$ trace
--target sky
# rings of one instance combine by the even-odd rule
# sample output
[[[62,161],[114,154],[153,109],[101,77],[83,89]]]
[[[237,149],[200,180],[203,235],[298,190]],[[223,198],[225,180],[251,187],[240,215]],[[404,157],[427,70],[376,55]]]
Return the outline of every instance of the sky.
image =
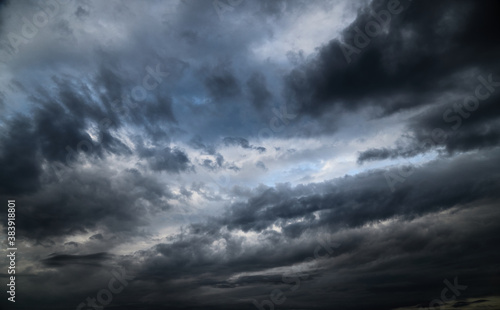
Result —
[[[2,246],[0,259],[1,309],[205,309],[348,309],[500,309],[500,118],[499,3],[495,1],[447,0],[433,1],[377,0],[171,0],[167,1],[14,0],[0,2],[0,185]],[[15,200],[15,274],[9,274],[12,258],[8,242],[8,200]],[[15,303],[7,290],[15,275]]]

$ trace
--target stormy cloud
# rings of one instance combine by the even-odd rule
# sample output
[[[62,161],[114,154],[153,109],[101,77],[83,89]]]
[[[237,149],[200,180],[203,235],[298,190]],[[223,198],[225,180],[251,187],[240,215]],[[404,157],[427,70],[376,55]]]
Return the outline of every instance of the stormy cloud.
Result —
[[[178,309],[453,309],[498,308],[500,211],[500,75],[499,4],[494,1],[329,0],[309,1],[226,0],[120,1],[47,0],[41,1],[0,1],[0,198],[6,206],[0,215],[3,238],[0,278],[5,286],[15,276],[15,304],[5,290],[0,301],[1,309]],[[8,221],[7,203],[15,200],[15,224]],[[15,250],[15,274],[9,268]]]

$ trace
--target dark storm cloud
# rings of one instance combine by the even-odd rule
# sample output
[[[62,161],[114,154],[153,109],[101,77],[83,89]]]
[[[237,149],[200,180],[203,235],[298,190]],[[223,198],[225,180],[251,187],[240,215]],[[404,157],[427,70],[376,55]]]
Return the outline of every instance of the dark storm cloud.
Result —
[[[81,18],[85,17],[89,15],[89,12],[83,8],[84,7],[79,6],[75,13],[76,16],[80,18]]]
[[[36,135],[35,139],[39,139],[41,151],[47,160],[54,161],[67,162],[72,153],[83,151],[89,154],[102,156],[105,151],[116,154],[131,154],[129,148],[118,138],[109,131],[124,125],[119,119],[119,115],[109,101],[103,98],[102,105],[94,99],[91,89],[84,83],[80,82],[73,85],[68,81],[72,78],[68,76],[64,79],[53,77],[58,90],[53,95],[43,88],[30,98],[38,105],[33,111],[33,121],[36,125]],[[117,77],[108,71],[106,75],[102,75],[106,92],[112,93],[119,92],[111,80]],[[86,132],[92,126],[96,127],[98,141],[94,142]]]
[[[205,79],[204,83],[210,94],[213,98],[217,100],[229,98],[233,97],[237,95],[241,92],[238,80],[236,78],[225,65],[220,65],[212,70]]]
[[[38,189],[42,161],[55,162],[64,165],[71,165],[81,153],[91,157],[105,158],[106,154],[131,155],[132,151],[114,132],[130,123],[139,124],[146,129],[145,134],[154,140],[158,137],[168,137],[168,125],[177,123],[172,111],[172,101],[167,97],[157,97],[155,101],[140,105],[131,105],[129,101],[124,101],[122,95],[124,91],[124,80],[120,78],[111,66],[100,66],[100,71],[92,82],[72,81],[72,76],[54,76],[52,80],[55,84],[51,91],[41,87],[29,95],[29,99],[35,104],[29,116],[16,116],[4,125],[6,130],[0,142],[3,150],[0,155],[3,170],[1,182],[6,184],[1,187],[13,195]],[[151,149],[139,148],[140,156],[148,159],[152,170],[178,172],[188,169],[189,160],[183,151],[167,147]],[[103,90],[99,99],[92,93],[91,86]],[[87,132],[92,127],[96,133],[95,141]]]
[[[204,143],[202,138],[198,135],[195,135],[189,142],[189,144],[194,148],[198,150],[202,150],[207,154],[211,155],[215,155],[216,151],[215,147],[213,145],[207,144]]]
[[[464,156],[450,163],[439,161],[424,166],[407,179],[400,189],[393,193],[384,189],[387,185],[381,173],[371,172],[352,177],[341,178],[323,183],[292,187],[285,185],[270,188],[260,187],[246,203],[231,206],[224,218],[211,218],[204,224],[196,224],[177,236],[169,237],[166,243],[136,254],[146,259],[138,271],[139,278],[146,283],[162,283],[163,291],[155,299],[158,305],[168,301],[195,307],[254,307],[252,300],[268,300],[270,291],[279,288],[287,295],[286,308],[313,306],[318,309],[328,309],[333,301],[322,294],[335,295],[335,304],[350,309],[365,309],[369,304],[358,303],[359,298],[376,301],[369,306],[378,309],[419,304],[426,306],[441,293],[444,278],[451,281],[458,275],[458,283],[468,285],[468,296],[490,294],[489,284],[484,282],[491,272],[498,272],[498,268],[478,272],[474,267],[484,262],[484,253],[491,253],[487,260],[493,264],[500,252],[491,250],[497,240],[498,226],[493,224],[499,214],[494,205],[498,198],[498,165],[490,160],[498,156],[498,151],[482,159]],[[331,255],[326,254],[328,248],[321,248],[323,258],[316,258],[314,268],[299,269],[295,266],[308,257],[314,257],[315,248],[323,242],[320,236],[326,232],[335,236],[327,245],[340,244]],[[229,233],[226,229],[262,231],[257,243],[245,244],[244,238]],[[434,215],[447,209],[453,209],[453,220],[442,222]],[[297,273],[290,271],[265,271],[277,267],[285,267],[305,271]],[[282,228],[284,233],[269,230],[272,224]],[[287,225],[287,220],[302,218],[302,222]],[[176,278],[191,278],[178,287]],[[200,293],[210,288],[217,298]],[[203,298],[191,301],[190,296],[202,294]],[[245,272],[259,272],[253,276],[244,276]],[[464,271],[463,266],[469,266],[475,271]],[[450,265],[450,257],[454,257],[454,262]],[[385,224],[379,224],[385,220],[391,220]],[[433,263],[425,264],[431,258]],[[154,286],[148,286],[154,292]]]
[[[207,169],[211,170],[215,170],[216,168],[216,166],[213,161],[209,159],[205,159],[202,164],[202,166],[206,168]]]
[[[237,145],[242,147],[243,148],[247,149],[251,148],[250,144],[249,143],[246,139],[238,137],[225,137],[223,140],[223,142],[227,145]]]
[[[246,248],[242,243],[242,239],[214,230],[199,229],[193,226],[188,233],[173,238],[169,244],[160,244],[147,251],[135,254],[149,262],[141,266],[138,278],[145,282],[158,281],[168,288],[164,293],[167,300],[178,300],[183,304],[190,304],[194,303],[200,305],[225,307],[234,302],[202,298],[198,301],[189,301],[189,296],[199,290],[205,287],[231,288],[236,286],[241,288],[245,291],[257,285],[264,285],[270,281],[278,282],[282,279],[280,275],[262,276],[250,276],[228,281],[228,277],[235,273],[257,271],[275,266],[291,264],[308,254],[310,245],[304,246],[297,245],[288,255],[281,251],[285,248],[281,246],[272,246],[274,241],[278,245],[280,241],[284,241],[281,237],[277,236],[261,239],[261,245],[254,249]],[[177,277],[188,277],[191,281],[183,282],[180,287],[172,285]],[[225,249],[224,254],[215,252],[212,246],[213,243],[221,243]],[[249,291],[244,295],[245,299],[254,296],[254,292]],[[232,295],[232,290],[224,293]],[[162,301],[162,297],[158,296],[157,300]]]
[[[72,242],[68,242],[63,245],[70,245],[76,247],[80,246],[79,245],[78,243],[71,241]]]
[[[499,198],[496,189],[498,185],[498,165],[490,160],[498,155],[498,150],[486,157],[478,159],[465,155],[450,162],[442,161],[433,162],[418,169],[392,194],[389,189],[383,174],[378,171],[365,173],[354,177],[346,177],[319,184],[300,185],[294,188],[286,185],[280,185],[275,188],[262,187],[245,203],[239,203],[230,207],[224,217],[210,219],[206,224],[192,225],[190,232],[195,239],[177,244],[176,248],[164,247],[164,253],[177,254],[181,248],[187,251],[195,250],[202,253],[203,249],[197,246],[186,246],[193,242],[207,245],[205,238],[216,240],[223,235],[233,237],[222,231],[225,226],[230,230],[261,231],[269,229],[273,223],[291,232],[291,236],[286,233],[279,238],[300,237],[300,234],[292,233],[298,229],[302,232],[306,230],[317,230],[323,228],[334,233],[340,229],[361,227],[370,223],[375,224],[383,220],[394,219],[412,221],[433,212],[439,212],[451,208],[476,203],[481,200],[494,201]],[[288,220],[302,219],[303,228],[295,228]],[[427,199],[417,199],[422,193]],[[313,215],[318,211],[323,211],[318,215]]]
[[[213,159],[204,159],[202,162],[201,166],[202,166],[207,169],[213,171],[215,171],[226,166],[225,163],[224,158],[221,154],[217,153],[218,154],[214,156]],[[228,169],[231,169],[231,167],[228,167]]]
[[[202,155],[211,155],[211,159],[203,159],[199,165],[206,169],[210,171],[216,171],[222,169],[220,168],[234,169],[230,163],[227,163],[222,155],[216,151],[215,145],[211,144],[205,144],[202,138],[198,134],[189,141],[190,146],[191,146],[195,149],[200,151]]]
[[[1,164],[3,171],[0,183],[6,183],[2,188],[8,189],[10,194],[18,194],[36,189],[38,185],[42,162],[46,159],[49,163],[54,162],[66,165],[71,164],[76,158],[79,153],[101,157],[107,152],[117,154],[131,154],[129,148],[109,131],[115,124],[104,110],[93,102],[87,92],[88,88],[83,86],[81,90],[75,91],[69,84],[56,79],[57,91],[53,96],[43,89],[32,95],[31,100],[37,104],[32,111],[31,116],[16,115],[4,125],[6,130],[0,142],[2,149],[0,160],[5,164]],[[88,122],[92,122],[96,125],[98,141],[94,141],[85,131],[90,127]]]
[[[111,60],[109,65],[101,65],[99,74],[93,81],[95,87],[102,88],[104,85],[104,91],[101,95],[101,100],[106,109],[106,114],[100,120],[109,120],[110,127],[114,128],[129,125],[134,125],[144,129],[144,134],[155,142],[169,140],[172,131],[178,123],[172,107],[172,99],[168,91],[161,93],[154,92],[161,86],[165,89],[169,88],[173,81],[182,77],[184,69],[188,65],[177,59],[164,59],[154,56],[160,62],[155,66],[145,65],[145,73],[142,73],[143,77],[139,84],[133,84],[138,82],[128,80],[120,70],[116,68],[122,65],[116,60]],[[138,95],[133,91],[140,92],[137,90],[144,86],[146,80],[149,91],[143,88],[146,99],[141,102],[137,102]],[[102,55],[104,59],[109,58],[109,55]]]
[[[233,206],[219,224],[226,225],[230,229],[261,232],[274,224],[280,225],[292,235],[296,236],[312,227],[326,226],[333,231],[346,227],[357,227],[375,221],[384,220],[394,217],[411,218],[488,197],[492,199],[499,199],[496,189],[499,185],[498,181],[497,164],[490,161],[498,155],[498,150],[494,150],[484,159],[476,159],[471,156],[464,156],[451,162],[436,161],[416,170],[404,182],[398,183],[394,192],[389,191],[390,187],[384,172],[369,172],[324,183],[298,186],[294,189],[285,186],[280,188],[267,188],[244,203],[240,203]],[[286,224],[291,220],[298,219],[305,217],[304,221],[299,224]],[[321,216],[312,214],[321,210]]]
[[[93,236],[89,237],[90,240],[103,240],[103,238],[102,234],[98,233],[100,234],[91,235]]]
[[[403,136],[407,140],[401,139],[394,148],[369,149],[360,153],[358,157],[358,164],[367,161],[412,157],[430,150],[438,150],[444,155],[449,156],[457,153],[489,148],[495,148],[500,142],[500,104],[500,93],[497,89],[500,85],[500,80],[493,75],[480,75],[472,80],[477,83],[471,87],[469,92],[460,99],[433,106],[409,120],[406,131]]]
[[[59,177],[49,171],[43,188],[33,194],[20,196],[19,199],[27,206],[19,210],[17,216],[24,218],[23,222],[16,226],[20,234],[27,238],[42,242],[49,240],[91,231],[95,229],[102,229],[109,232],[126,234],[132,232],[137,233],[137,227],[148,225],[148,220],[144,215],[151,211],[153,215],[171,208],[166,200],[174,198],[168,188],[154,179],[143,175],[138,171],[134,170],[124,171],[115,176],[104,169],[92,171],[78,170],[60,171],[54,170],[59,173]]]
[[[149,296],[147,309],[156,309],[166,304],[172,304],[174,309],[191,308],[218,309],[232,308],[255,309],[254,299],[259,303],[270,298],[271,290],[280,289],[287,298],[282,308],[313,307],[317,309],[330,309],[332,303],[346,309],[388,309],[419,304],[427,307],[432,299],[439,298],[444,285],[442,280],[447,279],[453,283],[456,276],[460,285],[466,285],[467,289],[462,292],[463,296],[484,296],[491,292],[491,274],[499,273],[495,263],[500,254],[494,245],[498,242],[498,225],[494,225],[494,219],[499,217],[498,209],[491,205],[479,205],[454,211],[448,221],[442,222],[434,214],[410,221],[397,220],[378,227],[366,227],[356,230],[346,230],[322,246],[316,231],[299,242],[294,243],[277,233],[263,235],[253,247],[246,246],[241,239],[217,230],[193,227],[188,231],[146,251],[141,251],[130,257],[121,257],[117,260],[128,267],[128,274],[133,273],[136,280],[128,284],[127,293],[114,296],[114,306],[124,310],[135,300],[142,299],[145,293]],[[310,257],[314,264],[309,268],[294,266]],[[213,243],[221,243],[225,247],[224,254],[218,252],[212,247]],[[485,270],[477,270],[477,264],[486,264],[492,267]],[[61,255],[66,267],[72,266],[73,259],[68,261]],[[68,275],[60,278],[61,283],[72,279]],[[274,267],[287,267],[284,271],[269,270]],[[314,258],[317,245],[320,257]],[[245,272],[258,272],[247,276]],[[89,275],[80,278],[88,281]]]
[[[104,290],[113,276],[108,271],[120,267],[135,276],[122,293],[113,295],[112,309],[244,309],[271,308],[266,302],[275,288],[283,291],[286,300],[274,309],[389,309],[404,306],[427,305],[441,295],[444,278],[468,286],[461,297],[478,297],[496,294],[500,276],[499,228],[500,144],[498,90],[479,102],[479,108],[456,107],[481,84],[477,77],[499,79],[498,3],[491,1],[401,1],[402,9],[368,45],[348,56],[344,54],[346,43],[356,48],[356,35],[388,5],[386,1],[373,1],[359,11],[356,19],[335,38],[337,30],[310,55],[300,50],[285,51],[284,64],[256,58],[263,42],[281,44],[294,23],[307,21],[296,36],[318,35],[306,29],[318,17],[307,9],[323,9],[328,1],[185,1],[144,8],[133,2],[95,2],[67,4],[70,15],[39,31],[39,37],[19,47],[24,49],[0,77],[10,85],[1,90],[0,100],[9,115],[1,117],[0,156],[0,196],[5,200],[16,196],[19,238],[26,245],[19,256],[19,309],[77,308],[79,302]],[[441,155],[404,173],[396,167],[367,171],[355,166],[346,176],[321,182],[297,184],[293,169],[303,162],[267,162],[277,153],[303,153],[310,144],[330,144],[314,136],[339,130],[346,113],[361,121],[365,109],[377,126],[390,116],[392,125],[405,130],[395,145],[348,151],[340,156],[352,159],[352,152],[360,151],[358,164],[381,159],[408,158],[431,150]],[[263,123],[271,115],[287,125],[281,134],[291,139],[268,151],[256,141]],[[267,158],[244,164],[224,152],[232,146]],[[343,170],[336,154],[319,160],[309,179],[331,178],[317,172],[329,165]],[[222,170],[231,170],[230,188],[219,189],[202,174],[202,169],[217,177]],[[8,5],[2,16],[26,15],[22,4]],[[134,100],[145,80],[158,86],[144,92],[143,100]],[[191,208],[181,222],[175,216],[178,209]],[[363,141],[354,130],[346,136]],[[21,104],[12,107],[10,100],[18,100]],[[301,263],[312,257],[311,266]],[[446,138],[434,131],[442,128]]]
[[[145,105],[146,111],[145,115],[148,121],[153,122],[164,122],[168,121],[174,123],[176,122],[176,120],[172,110],[172,101],[168,98],[161,98],[156,102]]]
[[[37,144],[33,142],[33,128],[28,117],[16,116],[6,124],[7,130],[3,132],[0,142],[2,146],[0,152],[0,192],[5,195],[9,194],[14,195],[35,191],[40,186],[39,179],[41,172],[41,168],[40,163],[37,157]]]
[[[113,256],[107,253],[103,252],[99,253],[84,255],[76,255],[54,254],[47,258],[42,260],[43,264],[50,267],[58,267],[72,264],[85,265],[90,265],[99,266],[100,262],[111,259]]]
[[[497,201],[498,166],[490,160],[498,156],[497,152],[479,160],[467,155],[450,163],[440,161],[424,166],[408,178],[394,194],[385,189],[387,185],[382,174],[373,172],[323,183],[292,188],[286,185],[275,188],[261,188],[245,203],[231,206],[223,219],[215,218],[202,225],[192,225],[190,230],[147,252],[140,254],[150,257],[142,272],[143,280],[166,281],[192,274],[204,273],[204,277],[197,277],[177,291],[171,284],[166,284],[172,294],[184,293],[186,297],[168,296],[190,304],[189,296],[202,286],[238,287],[242,290],[231,290],[220,294],[233,294],[241,299],[263,296],[274,287],[287,287],[280,279],[280,273],[267,276],[243,277],[230,281],[224,280],[240,272],[263,271],[268,268],[293,265],[312,255],[314,248],[311,244],[302,246],[288,244],[293,240],[316,234],[319,230],[342,233],[342,246],[334,257],[347,256],[334,266],[322,265],[323,272],[316,272],[319,277],[340,277],[344,280],[354,281],[351,286],[341,288],[341,284],[330,287],[334,291],[356,290],[362,285],[362,295],[377,299],[380,308],[408,304],[414,301],[433,299],[435,290],[439,293],[442,279],[457,274],[454,266],[446,267],[449,257],[461,257],[456,266],[466,264],[473,266],[483,260],[482,256],[496,241],[492,230],[496,229],[492,223],[480,226],[470,225],[471,235],[461,233],[460,241],[450,238],[450,234],[463,224],[446,224],[435,222],[436,218],[429,214],[459,207],[455,212],[470,212],[480,219],[485,211],[474,210],[483,201]],[[224,231],[224,227],[233,230],[237,229],[262,231],[256,250],[243,245],[243,240]],[[306,298],[321,282],[315,284],[314,277],[302,282],[305,292],[295,298],[317,305],[321,309],[330,303],[327,299]],[[473,273],[460,274],[468,284],[474,283],[476,292],[485,293],[486,286],[481,284],[480,278],[488,275],[486,271],[480,275]],[[403,222],[370,234],[361,232],[365,229],[387,219]],[[377,275],[388,267],[383,254],[389,247],[395,256],[389,272],[382,275]],[[395,286],[401,287],[401,294],[389,299],[375,297],[381,292],[392,291]],[[422,278],[422,267],[439,274],[432,280]],[[423,267],[419,262],[431,256],[436,265]],[[401,277],[412,277],[420,286],[400,282]],[[284,229],[281,235],[268,230],[273,223]],[[410,300],[403,293],[418,290],[419,295]],[[303,218],[302,222],[288,225],[285,220]],[[478,235],[487,237],[479,247],[476,242]],[[213,244],[222,244],[225,249],[221,254]],[[352,303],[353,294],[342,301]],[[219,303],[204,298],[204,304]],[[319,216],[311,214],[322,210]],[[415,235],[415,231],[428,232]],[[386,285],[379,285],[382,278]],[[406,267],[415,264],[415,269]],[[487,208],[490,213],[495,208]],[[454,244],[462,244],[459,249]],[[359,305],[353,309],[364,307]]]
[[[226,137],[223,139],[223,143],[227,146],[232,145],[236,145],[241,147],[245,149],[253,149],[259,151],[259,153],[262,153],[266,151],[266,148],[259,146],[254,146],[250,144],[248,140],[240,137]]]
[[[150,285],[150,292],[157,296],[152,303],[160,305],[168,301],[193,307],[253,307],[252,300],[269,300],[269,293],[274,289],[280,289],[288,296],[284,308],[294,308],[314,305],[318,309],[328,309],[333,302],[325,294],[335,299],[335,304],[351,309],[364,309],[369,305],[358,302],[359,298],[376,301],[369,306],[376,309],[386,309],[400,306],[420,304],[426,306],[441,293],[444,278],[453,282],[454,277],[458,277],[458,283],[467,285],[467,296],[490,294],[490,283],[485,281],[492,272],[497,273],[499,268],[479,271],[473,267],[485,262],[484,253],[491,253],[486,260],[493,265],[500,253],[491,249],[498,240],[498,228],[493,219],[499,216],[492,200],[477,197],[470,200],[464,192],[462,199],[458,199],[450,221],[442,222],[435,214],[444,210],[440,208],[430,208],[423,214],[401,218],[397,213],[388,215],[392,221],[382,225],[375,217],[372,225],[360,226],[356,229],[344,229],[327,242],[326,248],[321,247],[323,229],[317,225],[312,226],[294,244],[293,234],[265,231],[252,246],[245,244],[243,239],[225,232],[217,221],[207,225],[192,225],[190,229],[147,251],[136,253],[137,257],[145,258],[145,263],[138,269],[139,279],[145,283],[162,283],[162,291]],[[253,199],[255,205],[272,207],[282,199],[268,190]],[[280,192],[301,193],[325,190],[325,185],[319,184],[315,187],[281,188]],[[301,269],[295,266],[309,257],[314,259],[314,268]],[[367,192],[366,196],[370,196],[370,189],[377,186],[375,181],[368,185],[357,182],[360,192]],[[394,210],[407,204],[410,199],[399,198],[392,201]],[[349,221],[349,211],[335,214]],[[323,258],[313,258],[317,245]],[[358,202],[346,202],[353,211],[357,208]],[[287,267],[282,271],[268,271],[276,267]],[[245,272],[259,272],[253,276],[244,276]],[[351,182],[341,178],[336,185]],[[192,279],[178,284],[177,278]],[[432,165],[427,168],[430,174],[436,168]],[[204,295],[203,291],[210,288],[211,294]],[[456,190],[458,185],[452,184],[450,191]],[[409,181],[420,185],[421,179]],[[203,297],[195,300],[190,299],[194,295]],[[328,248],[335,243],[341,247]],[[260,210],[254,208],[250,216]],[[471,271],[466,271],[463,266],[469,266]],[[465,181],[466,187],[474,185]],[[334,250],[329,256],[327,249]],[[432,264],[425,263],[432,258]],[[448,199],[444,193],[442,200]],[[444,182],[436,179],[435,183]],[[450,265],[450,257],[454,258]]]
[[[51,161],[57,160],[62,162],[66,159],[67,151],[64,147],[77,145],[81,141],[92,141],[89,135],[84,133],[85,123],[85,119],[72,114],[66,113],[63,107],[58,104],[48,104],[36,112],[34,120],[36,124],[36,132],[39,136],[40,146],[41,150],[47,159]],[[79,106],[77,102],[75,106]]]
[[[476,85],[470,89],[470,94],[448,104],[428,110],[411,120],[410,125],[410,130],[414,132],[417,142],[423,144],[426,140],[430,140],[430,146],[444,146],[447,153],[452,154],[456,152],[460,152],[496,146],[500,140],[500,134],[498,125],[500,121],[500,110],[499,106],[500,94],[497,87],[500,86],[499,79],[490,74],[489,77],[480,75],[476,80]],[[493,81],[496,83],[486,83],[486,87],[478,80],[487,81]],[[477,96],[486,95],[482,99]]]
[[[279,0],[275,1],[260,1],[260,12],[267,15],[274,16],[278,17],[283,14],[286,10],[295,5],[300,5],[300,2],[296,1],[294,2]]]
[[[399,153],[394,151],[395,150],[390,150],[386,148],[382,148],[384,149],[370,149],[359,154],[358,159],[358,163],[362,163],[365,161],[381,160],[386,159],[392,157],[398,157],[396,156],[400,154]]]
[[[148,160],[149,166],[153,171],[165,171],[173,173],[178,173],[186,170],[190,168],[190,162],[188,157],[182,150],[174,148],[167,147],[163,148],[152,148],[146,147],[142,144],[137,144],[137,151],[140,157]]]
[[[260,73],[255,73],[247,80],[247,86],[250,92],[251,101],[254,107],[259,111],[261,111],[268,106],[269,102],[272,98],[272,95],[267,88],[266,84],[266,80],[264,76]]]
[[[333,40],[321,49],[317,57],[292,71],[285,79],[287,87],[287,96],[298,111],[316,116],[335,107],[351,110],[372,106],[381,107],[384,114],[427,104],[437,93],[460,89],[464,82],[455,75],[467,70],[474,69],[484,72],[496,72],[499,66],[496,56],[500,49],[499,42],[496,38],[496,29],[500,28],[496,15],[499,10],[498,3],[491,1],[478,2],[462,1],[442,1],[438,3],[422,1],[401,1],[400,13],[391,15],[390,23],[373,38],[365,37],[371,41],[364,47],[358,47],[358,53],[349,56],[353,60],[349,63],[342,51],[343,43],[356,47],[356,39],[363,43],[359,34],[369,22],[378,20],[372,14],[387,9],[387,1],[374,1],[371,6],[362,11],[354,22],[344,30],[341,38]]]

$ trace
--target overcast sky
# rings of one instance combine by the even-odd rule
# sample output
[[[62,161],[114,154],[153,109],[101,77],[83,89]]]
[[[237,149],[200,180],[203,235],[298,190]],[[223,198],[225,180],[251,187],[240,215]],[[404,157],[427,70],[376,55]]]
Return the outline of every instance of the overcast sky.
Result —
[[[0,197],[4,206],[8,199],[16,199],[16,304],[7,301],[8,263],[5,233],[0,263],[3,291],[0,303],[2,309],[134,309],[408,309],[418,307],[489,309],[500,306],[500,208],[500,9],[497,1],[239,0],[104,1],[76,0],[17,1],[0,1]],[[7,206],[0,213],[0,227],[7,232]]]

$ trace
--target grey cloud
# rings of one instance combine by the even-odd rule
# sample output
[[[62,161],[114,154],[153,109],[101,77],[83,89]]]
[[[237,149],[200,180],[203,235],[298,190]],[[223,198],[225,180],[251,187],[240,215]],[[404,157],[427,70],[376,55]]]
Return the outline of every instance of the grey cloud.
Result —
[[[457,100],[440,104],[428,109],[409,120],[407,130],[394,148],[372,149],[361,152],[358,157],[358,163],[369,161],[400,157],[407,158],[433,150],[439,150],[445,157],[460,153],[483,149],[491,149],[496,147],[500,141],[500,134],[499,129],[500,117],[498,103],[500,95],[494,87],[490,85],[491,92],[486,92],[488,98],[481,100],[476,97],[475,92],[479,87],[483,87],[483,91],[487,90],[479,81],[482,77],[486,82],[487,76],[480,76],[473,79],[475,83],[468,94]],[[473,109],[464,107],[464,101],[475,103]]]
[[[158,183],[155,179],[144,176],[139,171],[124,171],[119,175],[125,179],[109,177],[102,171],[86,171],[75,169],[65,171],[58,171],[59,177],[54,175],[46,180],[52,180],[38,191],[18,198],[27,206],[19,210],[17,216],[26,219],[17,226],[18,232],[26,238],[40,242],[90,231],[98,227],[110,232],[137,232],[138,227],[147,225],[148,221],[143,215],[147,212],[158,213],[169,209],[168,200],[174,197],[165,186]],[[47,174],[54,173],[48,169]],[[45,227],[51,227],[50,231]]]
[[[226,137],[223,139],[223,143],[227,146],[232,145],[237,145],[245,149],[254,149],[262,153],[266,151],[266,148],[259,146],[254,146],[249,143],[249,141],[243,138],[239,137]]]
[[[1,139],[2,149],[0,152],[0,168],[2,177],[0,179],[0,191],[4,194],[20,194],[34,191],[40,187],[39,179],[42,169],[37,157],[37,145],[32,141],[33,133],[33,128],[28,117],[18,116],[12,119],[8,124],[9,128],[5,133]]]
[[[140,156],[148,159],[150,168],[155,171],[164,171],[176,173],[187,170],[190,166],[189,165],[190,162],[186,154],[182,151],[178,149],[174,149],[167,147],[162,149],[144,148],[140,148],[139,151]]]
[[[91,235],[93,236],[89,237],[90,240],[103,240],[103,238],[102,234],[98,233],[100,234]]]
[[[251,101],[254,106],[257,110],[261,111],[268,106],[269,102],[272,98],[272,94],[269,91],[266,86],[266,81],[264,76],[260,73],[255,73],[247,80],[247,86],[250,92]]]
[[[42,263],[48,266],[53,267],[58,267],[71,264],[86,265],[96,265],[98,266],[101,261],[112,259],[112,255],[103,252],[99,253],[84,255],[73,255],[57,254],[53,254],[48,258],[42,260]]]
[[[356,110],[368,106],[381,107],[384,115],[423,105],[440,92],[462,89],[463,81],[452,76],[470,68],[476,68],[484,72],[496,70],[498,63],[494,60],[497,47],[492,42],[494,25],[498,22],[492,15],[499,8],[492,2],[477,3],[447,1],[435,6],[430,14],[426,2],[417,2],[401,1],[402,12],[392,16],[386,31],[370,39],[366,47],[357,48],[354,42],[359,37],[357,29],[363,32],[367,23],[376,19],[372,14],[387,8],[388,1],[374,1],[372,5],[361,12],[353,23],[344,30],[341,38],[332,40],[325,46],[321,48],[316,58],[294,69],[285,79],[287,87],[287,96],[300,112],[319,117],[323,113],[337,107],[347,110]],[[464,22],[436,31],[443,21],[446,11],[450,19],[462,17]],[[345,58],[342,49],[344,42],[353,46],[359,51],[351,56],[352,63]],[[468,47],[474,45],[474,54],[481,53],[481,58],[474,57]],[[403,33],[412,33],[406,37]]]
[[[393,217],[412,218],[465,203],[469,203],[479,199],[498,199],[495,188],[498,176],[490,159],[495,157],[498,150],[483,159],[478,159],[465,155],[450,162],[436,161],[420,168],[414,167],[411,175],[398,182],[395,191],[391,192],[385,171],[374,171],[321,184],[311,184],[293,189],[286,187],[280,189],[268,188],[244,202],[236,204],[228,211],[227,216],[219,220],[218,225],[226,225],[230,229],[261,232],[274,224],[282,225],[295,235],[312,227],[326,226],[335,231],[347,227],[358,227],[374,221],[386,220]],[[299,225],[286,223],[289,221],[304,217],[308,219]],[[427,199],[416,199],[423,194]],[[319,211],[321,215],[312,215]],[[395,169],[392,173],[399,173]]]
[[[258,161],[256,164],[256,167],[260,168],[266,171],[268,170],[264,163],[262,161]]]
[[[8,33],[23,34],[24,16],[32,21],[40,7],[27,0],[0,3],[0,106],[0,198],[16,200],[16,232],[21,246],[17,260],[18,309],[75,308],[88,297],[99,297],[118,269],[134,276],[107,307],[117,309],[256,309],[253,299],[267,310],[272,291],[279,288],[287,299],[274,309],[393,309],[401,307],[425,307],[442,293],[445,279],[467,285],[455,306],[494,295],[498,277],[499,193],[499,98],[496,90],[475,109],[464,107],[464,99],[476,93],[479,76],[499,82],[498,3],[491,1],[401,1],[403,9],[363,48],[356,47],[359,30],[381,17],[373,15],[387,9],[388,1],[337,2],[296,0],[284,1],[185,0],[176,2],[82,1],[61,3],[61,11],[13,54]],[[230,177],[223,187],[213,182],[226,172]],[[346,58],[345,43],[360,49]],[[12,304],[2,297],[0,307],[10,309]],[[411,157],[415,166],[398,165]],[[270,140],[263,136],[263,128],[271,131]],[[442,129],[447,138],[436,136],[436,129]],[[262,146],[277,142],[271,151]],[[347,147],[336,151],[336,142]]]
[[[239,84],[236,78],[227,68],[221,67],[216,67],[209,75],[205,80],[204,83],[208,90],[211,96],[215,98],[216,100],[234,97],[241,92]]]

